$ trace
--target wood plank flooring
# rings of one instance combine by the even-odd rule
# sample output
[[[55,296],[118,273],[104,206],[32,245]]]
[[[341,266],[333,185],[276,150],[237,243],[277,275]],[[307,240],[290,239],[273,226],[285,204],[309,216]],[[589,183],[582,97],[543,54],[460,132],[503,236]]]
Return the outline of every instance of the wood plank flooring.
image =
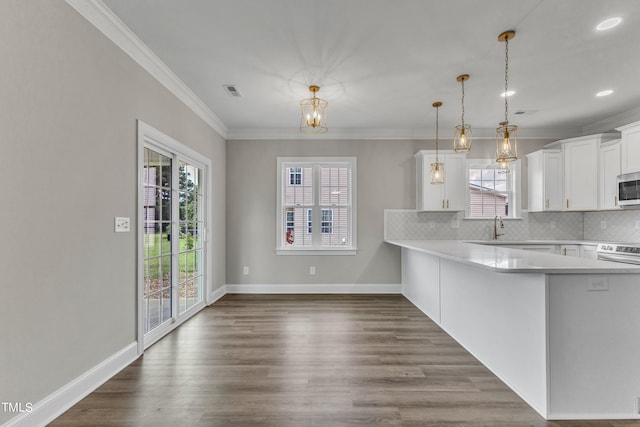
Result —
[[[572,427],[639,426],[638,421],[547,422],[443,331],[401,295],[226,295],[150,348],[142,357],[54,421],[51,426],[408,426],[535,426]]]

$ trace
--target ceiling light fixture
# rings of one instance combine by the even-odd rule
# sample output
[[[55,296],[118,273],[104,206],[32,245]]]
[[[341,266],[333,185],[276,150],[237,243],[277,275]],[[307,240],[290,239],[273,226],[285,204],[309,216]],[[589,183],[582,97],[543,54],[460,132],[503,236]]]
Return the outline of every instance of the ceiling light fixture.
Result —
[[[609,90],[604,90],[597,93],[596,96],[597,97],[604,97],[612,94],[613,92],[613,90],[607,89]]]
[[[455,127],[454,140],[454,151],[459,152],[467,152],[471,150],[472,134],[471,126],[469,124],[465,124],[464,119],[465,108],[464,105],[464,82],[471,77],[467,74],[457,76],[456,80],[461,83],[462,92],[461,101],[462,108],[461,123]]]
[[[510,125],[508,121],[508,96],[504,96],[504,102],[505,110],[504,117],[504,121],[500,122],[498,128],[496,128],[496,162],[500,163],[517,161],[517,135],[518,127],[515,125]],[[509,60],[508,53],[509,41],[515,37],[515,31],[505,31],[498,36],[498,41],[505,43],[505,66],[504,93],[508,95],[508,64]]]
[[[316,93],[319,91],[320,87],[316,85],[308,86],[313,95],[311,98],[304,99],[300,102],[301,114],[300,130],[304,133],[315,134],[320,134],[328,131],[327,123],[326,122],[328,102],[327,101],[316,97]]]
[[[615,27],[621,23],[623,18],[619,17],[613,17],[605,20],[601,22],[596,26],[596,30],[601,31],[603,31],[611,29]]]
[[[506,92],[502,92],[500,96],[503,97],[509,97],[513,96],[516,92],[514,90],[510,90]]]
[[[439,161],[438,152],[438,113],[439,109],[442,105],[442,102],[433,102],[432,106],[436,108],[436,117],[435,138],[436,152],[435,163],[431,163],[430,176],[430,180],[431,184],[444,184],[444,163]]]

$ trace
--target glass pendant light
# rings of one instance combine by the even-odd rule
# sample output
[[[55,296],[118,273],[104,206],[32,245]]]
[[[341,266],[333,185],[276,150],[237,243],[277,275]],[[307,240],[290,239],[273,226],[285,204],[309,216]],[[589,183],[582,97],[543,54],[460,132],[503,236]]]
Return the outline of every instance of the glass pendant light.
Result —
[[[320,87],[316,85],[308,86],[313,95],[311,98],[304,99],[300,102],[301,114],[300,130],[304,133],[315,134],[321,134],[328,131],[328,127],[326,121],[328,103],[327,101],[316,97],[316,93],[319,91]]]
[[[505,83],[504,87],[505,113],[504,121],[500,122],[498,128],[496,128],[496,162],[500,163],[511,162],[517,160],[517,136],[518,126],[509,124],[508,119],[508,51],[509,41],[515,37],[515,31],[505,31],[498,36],[498,41],[505,43]]]
[[[465,124],[464,119],[465,108],[464,105],[464,82],[469,79],[470,76],[467,74],[463,74],[458,76],[456,80],[461,83],[462,91],[462,111],[461,124],[455,127],[454,140],[454,151],[459,152],[468,152],[471,148],[472,136],[471,125]]]
[[[431,163],[430,176],[430,184],[444,184],[444,163],[439,161],[438,152],[438,115],[439,107],[442,106],[442,102],[437,101],[431,105],[436,108],[436,125],[435,132],[436,154],[435,163]]]

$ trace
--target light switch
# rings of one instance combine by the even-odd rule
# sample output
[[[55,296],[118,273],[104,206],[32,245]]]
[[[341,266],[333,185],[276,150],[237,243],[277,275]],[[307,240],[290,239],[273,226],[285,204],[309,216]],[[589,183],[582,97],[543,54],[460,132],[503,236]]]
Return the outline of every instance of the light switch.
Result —
[[[126,217],[115,217],[115,232],[130,232],[130,218]]]

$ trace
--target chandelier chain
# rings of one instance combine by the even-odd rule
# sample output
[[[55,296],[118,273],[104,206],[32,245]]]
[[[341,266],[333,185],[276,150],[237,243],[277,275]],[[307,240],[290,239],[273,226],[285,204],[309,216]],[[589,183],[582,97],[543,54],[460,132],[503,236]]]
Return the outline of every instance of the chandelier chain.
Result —
[[[461,116],[462,127],[464,130],[464,115],[465,111],[464,106],[464,99],[465,95],[464,88],[464,80],[466,79],[462,79],[462,83],[461,81],[462,87],[462,96],[461,100],[462,106],[462,118]]]
[[[509,39],[507,36],[505,39],[505,88],[504,92],[505,104],[505,122],[508,123],[508,99],[507,101],[508,95],[508,75],[509,67],[508,63],[509,55],[508,57],[509,47]]]
[[[436,107],[436,142],[436,163],[438,163],[438,122],[439,116],[438,111],[439,113],[439,107]]]

